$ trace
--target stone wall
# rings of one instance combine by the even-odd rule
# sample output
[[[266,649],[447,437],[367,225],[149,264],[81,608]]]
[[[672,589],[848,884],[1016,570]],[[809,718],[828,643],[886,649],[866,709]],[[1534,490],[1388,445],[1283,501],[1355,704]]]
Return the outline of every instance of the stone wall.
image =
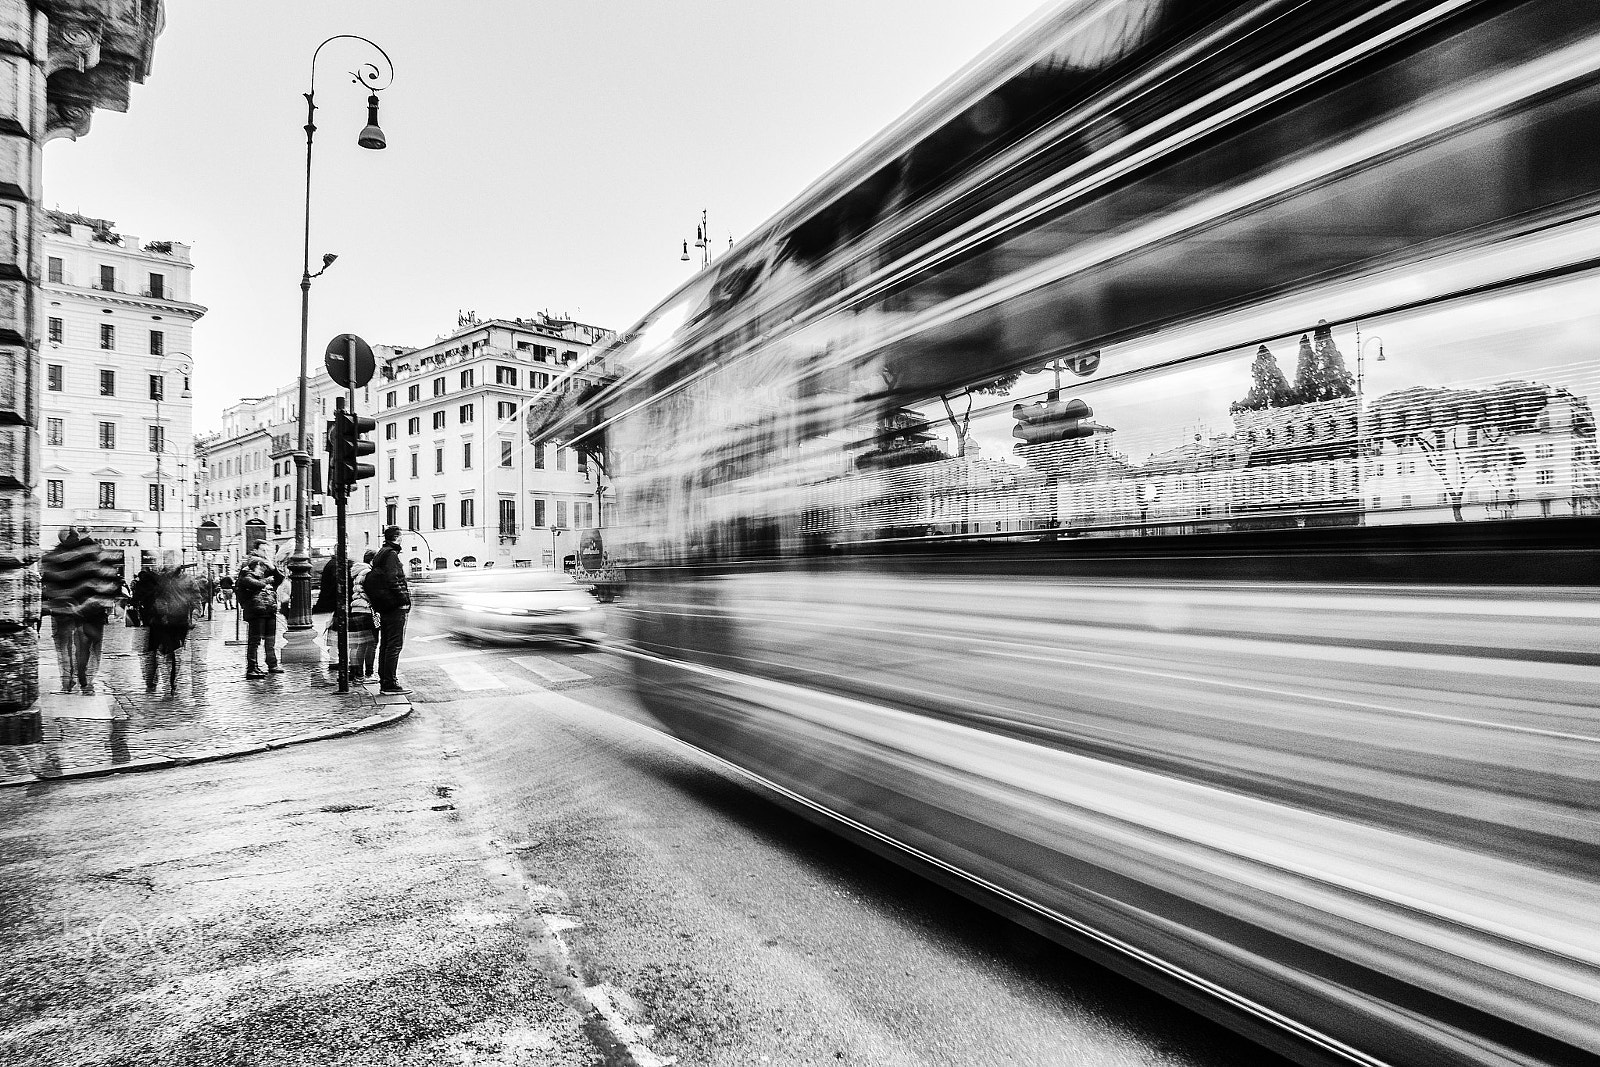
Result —
[[[28,711],[37,700],[38,500],[40,367],[38,349],[42,216],[42,152],[48,139],[85,135],[95,108],[127,111],[131,83],[142,82],[151,69],[155,41],[164,25],[163,0],[0,0],[0,743],[28,740],[38,721]]]

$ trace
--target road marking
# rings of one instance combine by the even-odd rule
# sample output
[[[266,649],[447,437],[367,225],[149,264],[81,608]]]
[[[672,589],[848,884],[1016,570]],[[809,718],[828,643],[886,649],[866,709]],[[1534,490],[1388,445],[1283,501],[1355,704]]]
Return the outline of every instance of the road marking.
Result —
[[[589,675],[541,656],[514,657],[513,662],[517,663],[548,682],[557,683],[590,679]]]
[[[429,642],[444,639],[452,635],[448,633],[438,633],[436,634],[425,635],[414,638],[415,641],[422,642]]]
[[[447,674],[458,689],[462,691],[477,691],[508,688],[507,686],[480,664],[472,662],[447,662],[438,665]]]
[[[468,658],[486,655],[489,650],[481,649],[470,649],[417,657],[405,657],[405,662],[409,663],[430,662]]]

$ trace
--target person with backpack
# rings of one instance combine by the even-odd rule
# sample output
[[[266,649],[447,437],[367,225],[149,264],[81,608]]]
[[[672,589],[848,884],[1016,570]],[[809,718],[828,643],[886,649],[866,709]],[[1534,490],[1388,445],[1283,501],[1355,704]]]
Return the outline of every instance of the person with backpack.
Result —
[[[248,626],[247,661],[246,679],[256,680],[265,678],[268,673],[281,674],[277,653],[278,587],[283,583],[283,574],[276,568],[266,541],[259,541],[236,576],[234,583],[241,613]],[[266,671],[261,670],[258,650],[265,645]]]
[[[399,683],[397,672],[411,602],[408,579],[400,555],[401,527],[391,526],[384,530],[385,539],[364,579],[364,588],[372,609],[379,619],[379,641],[378,664],[381,694],[403,695],[412,692]]]

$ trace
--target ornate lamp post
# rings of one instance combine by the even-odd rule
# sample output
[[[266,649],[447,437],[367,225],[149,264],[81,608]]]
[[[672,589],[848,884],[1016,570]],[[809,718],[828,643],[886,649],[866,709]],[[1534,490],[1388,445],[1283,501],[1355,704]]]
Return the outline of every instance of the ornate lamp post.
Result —
[[[156,458],[156,537],[157,543],[156,560],[158,566],[165,566],[164,547],[165,514],[167,507],[167,490],[163,467],[163,457],[168,450],[166,428],[161,416],[161,407],[166,391],[166,361],[169,356],[180,357],[175,369],[185,382],[182,394],[187,397],[191,355],[187,352],[164,352],[156,356],[159,370],[159,384],[154,394],[156,438],[152,449]],[[180,564],[183,559],[184,533],[180,528]],[[180,459],[180,474],[184,466]],[[180,494],[184,492],[180,479]]]
[[[698,251],[702,270],[708,266],[712,257],[710,232],[707,211],[703,210],[700,222],[697,228],[697,235],[694,246]],[[683,263],[691,261],[689,249],[689,242],[685,238],[680,259]],[[730,233],[728,240],[728,248],[733,247],[733,239]]]
[[[288,562],[290,577],[290,610],[286,634],[285,659],[321,659],[313,640],[309,532],[308,471],[310,460],[308,425],[308,355],[309,295],[312,279],[320,275],[337,257],[324,254],[322,267],[314,275],[310,270],[310,224],[312,149],[315,130],[315,79],[317,58],[328,43],[346,39],[359,41],[371,47],[382,57],[386,70],[369,61],[349,73],[356,84],[368,89],[368,123],[358,136],[358,146],[376,151],[386,147],[386,138],[378,124],[378,93],[392,84],[395,67],[385,51],[375,43],[359,35],[341,34],[325,39],[312,54],[310,90],[304,95],[307,103],[304,230],[301,299],[300,355],[297,410],[297,437],[293,457],[296,467],[294,511],[294,550]]]
[[[1376,362],[1386,361],[1383,349],[1383,339],[1378,335],[1372,335],[1362,340],[1359,323],[1356,328],[1357,360],[1357,403],[1355,432],[1356,436],[1356,478],[1357,510],[1364,516],[1366,508],[1364,468],[1367,460],[1364,432],[1364,351],[1367,344],[1377,340],[1379,347]]]

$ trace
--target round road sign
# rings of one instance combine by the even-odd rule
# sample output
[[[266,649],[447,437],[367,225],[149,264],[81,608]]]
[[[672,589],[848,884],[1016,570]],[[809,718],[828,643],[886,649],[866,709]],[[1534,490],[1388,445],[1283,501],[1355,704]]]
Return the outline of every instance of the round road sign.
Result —
[[[338,384],[347,388],[360,387],[370,382],[375,370],[375,357],[369,345],[357,335],[345,333],[337,336],[328,344],[325,353],[325,365],[331,378]]]

